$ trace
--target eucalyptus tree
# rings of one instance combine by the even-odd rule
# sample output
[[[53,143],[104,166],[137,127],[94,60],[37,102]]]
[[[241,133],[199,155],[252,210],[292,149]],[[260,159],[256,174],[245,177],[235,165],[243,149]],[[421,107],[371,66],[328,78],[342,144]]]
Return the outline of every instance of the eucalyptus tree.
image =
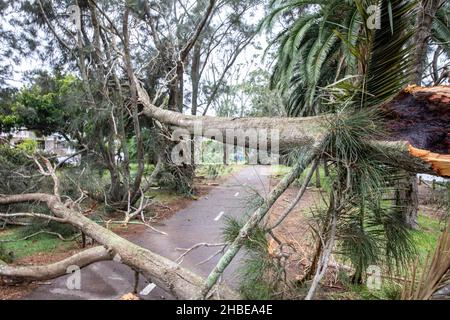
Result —
[[[226,117],[277,117],[285,115],[285,111],[280,97],[278,93],[269,87],[270,73],[266,70],[259,68],[245,71],[249,66],[245,64],[233,68],[233,72],[228,77],[228,83],[222,86],[213,104],[213,108],[217,116]]]
[[[16,35],[10,42],[19,41],[30,38],[52,68],[73,72],[79,77],[83,93],[77,103],[82,106],[85,112],[71,120],[70,137],[82,142],[104,165],[109,172],[110,180],[106,200],[111,205],[125,206],[129,203],[134,204],[150,184],[146,184],[141,188],[144,169],[144,144],[142,136],[143,125],[154,128],[153,122],[140,120],[135,84],[132,80],[134,71],[157,102],[173,110],[179,110],[182,93],[179,89],[182,85],[184,68],[191,50],[210,17],[212,9],[212,1],[205,8],[205,14],[192,24],[180,27],[189,12],[178,14],[179,1],[171,1],[160,3],[109,1],[81,1],[74,6],[71,1],[40,1],[9,2],[9,10],[5,16],[9,23],[17,26]],[[136,174],[131,173],[129,146],[130,140],[135,144],[134,148],[138,167]],[[158,135],[153,139],[159,141]],[[23,13],[18,15],[13,12]]]
[[[438,63],[437,59],[441,54],[445,54],[446,58],[450,58],[449,41],[450,43],[450,24],[449,20],[450,8],[448,1],[442,0],[422,0],[417,3],[419,7],[417,11],[416,22],[416,33],[414,39],[416,46],[414,54],[415,64],[414,77],[414,81],[417,85],[421,85],[426,75],[429,51],[434,51],[432,62],[432,72],[431,74],[435,84],[439,84],[443,80],[439,71]],[[433,50],[430,46],[438,47]]]
[[[252,21],[253,11],[260,7],[262,2],[261,0],[242,1],[228,0],[221,0],[216,6],[213,17],[206,26],[193,49],[192,54],[190,68],[191,92],[190,98],[191,108],[191,114],[196,115],[200,106],[203,115],[206,115],[211,106],[221,91],[221,87],[227,84],[227,80],[240,54],[250,45],[256,34],[256,23]],[[195,13],[199,14],[197,9],[201,7],[202,1],[199,1]]]
[[[123,77],[123,73],[115,65],[121,57],[111,49],[111,39],[107,36],[99,8],[96,3],[86,1],[71,7],[71,2],[67,1],[60,2],[44,1],[24,1],[19,3],[11,1],[10,6],[9,24],[16,26],[19,41],[33,35],[36,36],[33,40],[41,53],[49,56],[45,60],[54,68],[63,67],[68,71],[76,71],[80,79],[83,93],[77,103],[83,106],[85,112],[71,119],[72,130],[67,130],[67,134],[81,143],[89,145],[91,151],[96,153],[109,171],[111,182],[107,192],[108,202],[120,205],[126,201],[129,190],[133,199],[139,192],[134,188],[130,188],[133,184],[130,173],[128,155],[126,142],[129,131],[131,118],[126,107],[127,97],[119,92],[125,89],[119,79]],[[37,111],[41,112],[45,105],[36,106]],[[140,177],[139,172],[136,179],[136,185],[140,184]],[[32,130],[34,125],[30,120],[28,124]],[[25,105],[31,112],[33,105]],[[123,161],[118,161],[119,155],[123,155]],[[20,16],[13,12],[21,12]]]

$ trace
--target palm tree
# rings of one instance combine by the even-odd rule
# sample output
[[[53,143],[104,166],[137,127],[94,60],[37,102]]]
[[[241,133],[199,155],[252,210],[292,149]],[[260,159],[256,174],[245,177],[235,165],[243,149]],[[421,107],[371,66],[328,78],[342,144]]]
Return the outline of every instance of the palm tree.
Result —
[[[412,55],[414,48],[412,44],[415,2],[396,0],[372,1],[290,1],[271,13],[265,24],[270,25],[275,17],[298,6],[309,8],[275,39],[279,42],[279,53],[273,77],[273,81],[286,98],[290,116],[305,116],[327,111],[336,113],[335,120],[329,124],[331,133],[324,149],[324,153],[333,155],[326,160],[332,163],[333,190],[328,201],[328,209],[319,216],[321,234],[325,235],[325,242],[319,241],[316,253],[315,265],[308,276],[315,275],[313,283],[317,284],[326,268],[327,255],[334,246],[355,266],[354,282],[361,282],[367,265],[380,263],[393,267],[404,267],[415,252],[404,218],[405,207],[393,201],[387,204],[385,198],[393,194],[395,184],[404,174],[393,167],[386,167],[371,156],[373,149],[363,141],[384,132],[378,124],[377,107],[396,96],[410,81],[414,69]],[[379,3],[381,11],[381,29],[371,29],[367,22],[370,17],[366,7]]]
[[[418,2],[418,11],[416,19],[416,27],[417,31],[414,38],[415,48],[414,56],[415,62],[414,79],[414,83],[421,85],[427,68],[429,52],[433,50],[433,46],[438,48],[434,49],[436,57],[436,53],[445,53],[449,58],[450,38],[449,18],[450,16],[450,4],[444,0],[422,0]],[[431,64],[433,81],[434,83],[439,84],[440,76],[436,67]],[[435,62],[435,57],[433,57],[433,61]]]
[[[273,39],[272,44],[278,48],[277,57],[272,78],[272,86],[278,89],[283,95],[288,116],[308,116],[331,111],[328,106],[322,103],[320,89],[334,82],[350,76],[361,76],[366,74],[369,57],[370,44],[369,40],[371,31],[367,27],[366,21],[370,18],[366,10],[369,6],[378,5],[380,1],[372,0],[334,0],[330,1],[312,0],[281,0],[271,2],[271,11],[261,26],[270,30],[274,23],[287,20],[287,26]],[[434,0],[436,13],[430,24],[426,25],[425,50],[438,46],[443,54],[449,57],[450,38],[449,11],[450,5],[443,1]],[[427,50],[421,53],[421,49],[416,45],[415,54],[416,75],[418,66],[417,60],[422,60],[426,59]],[[415,13],[404,22],[413,25],[420,22],[420,13]],[[423,69],[420,73],[420,80],[426,75]],[[434,2],[431,0],[423,0],[422,3]],[[414,43],[418,41],[416,35]]]

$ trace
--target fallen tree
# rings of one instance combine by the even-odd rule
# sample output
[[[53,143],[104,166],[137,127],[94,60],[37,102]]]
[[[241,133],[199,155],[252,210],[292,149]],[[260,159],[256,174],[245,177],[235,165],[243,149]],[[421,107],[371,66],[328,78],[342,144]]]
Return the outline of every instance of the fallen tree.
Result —
[[[369,142],[381,151],[375,154],[379,161],[389,166],[403,169],[411,174],[422,173],[437,174],[441,176],[450,176],[448,166],[450,159],[449,151],[450,147],[449,135],[450,129],[450,87],[442,86],[433,88],[408,87],[391,100],[384,103],[376,108],[383,121],[384,131],[383,139],[375,139]],[[337,115],[337,114],[303,118],[235,118],[197,117],[180,114],[158,108],[152,103],[145,90],[137,83],[139,100],[144,107],[143,114],[150,118],[168,125],[186,130],[189,134],[209,137],[225,143],[249,147],[247,139],[229,139],[230,134],[249,129],[264,130],[278,130],[280,152],[300,147],[309,147],[309,152],[330,134],[328,123],[341,116],[345,117],[349,114]],[[259,223],[279,197],[295,179],[305,168],[299,159],[292,172],[277,185],[260,208],[253,213],[238,235],[207,278],[200,298],[206,297],[217,284],[218,280],[237,253],[250,233]],[[317,271],[314,284],[308,295],[309,300],[313,297],[318,283],[327,269],[320,267]],[[326,254],[321,256],[326,266],[334,241],[334,236],[331,237]],[[417,153],[418,148],[427,148],[425,152]],[[337,215],[339,210],[335,208],[332,212]],[[351,183],[347,181],[347,188],[351,188]],[[271,142],[265,142],[264,146],[269,146]],[[313,160],[313,155],[307,163]],[[438,156],[435,152],[442,152]]]
[[[98,224],[62,203],[57,195],[33,193],[29,194],[6,196],[0,196],[0,205],[8,205],[26,202],[38,202],[46,204],[56,217],[63,219],[69,224],[77,228],[103,246],[87,250],[60,262],[49,266],[28,267],[0,265],[0,275],[4,280],[9,279],[37,280],[52,279],[60,276],[66,273],[66,267],[70,265],[76,265],[81,268],[92,263],[104,260],[110,260],[118,254],[121,263],[129,266],[141,274],[147,279],[174,296],[181,299],[190,299],[200,294],[203,283],[203,279],[199,276],[168,259],[156,254],[125,239]],[[219,289],[219,297],[235,300],[239,296],[226,286],[222,284]]]
[[[4,283],[14,280],[42,280],[56,278],[66,273],[67,266],[75,265],[81,268],[93,263],[118,257],[120,262],[128,266],[145,277],[149,281],[176,297],[182,299],[190,299],[200,295],[204,280],[203,278],[172,261],[135,244],[96,223],[79,212],[71,208],[71,201],[63,203],[57,187],[54,187],[54,194],[37,193],[14,195],[0,195],[0,205],[9,205],[34,202],[45,204],[59,221],[72,225],[102,245],[77,254],[67,259],[48,266],[11,266],[0,263],[0,276]],[[211,294],[210,298],[238,299],[239,295],[225,285],[220,285],[215,293]],[[55,186],[59,185],[58,177],[48,165],[48,160],[44,159],[50,172],[48,174],[53,178]]]
[[[1,277],[5,278],[4,282],[14,282],[16,278],[19,282],[26,281],[35,281],[46,280],[66,275],[68,268],[75,265],[80,268],[87,266],[96,262],[109,260],[113,260],[113,253],[102,246],[98,246],[83,251],[61,261],[49,265],[41,266],[10,266],[5,263],[0,263]]]
[[[20,267],[4,265],[0,266],[0,276],[6,279],[40,280],[54,278],[64,274],[64,269],[69,263],[82,267],[98,261],[109,260],[116,255],[120,256],[121,262],[129,266],[141,274],[147,279],[178,298],[187,299],[198,297],[221,298],[235,299],[240,296],[225,285],[216,283],[225,268],[240,248],[243,240],[251,229],[261,220],[276,200],[313,158],[312,156],[307,162],[296,169],[274,189],[272,196],[254,214],[246,226],[241,235],[224,255],[221,262],[206,280],[172,261],[134,244],[103,227],[71,208],[70,204],[61,202],[58,187],[60,182],[47,164],[48,174],[54,181],[54,194],[44,194],[40,193],[0,196],[0,205],[9,205],[26,202],[39,202],[45,204],[53,213],[56,221],[71,224],[103,246],[91,249],[52,265],[40,267]],[[146,92],[139,86],[138,92],[140,100],[144,107],[144,114],[160,122],[185,129],[194,135],[196,126],[201,124],[203,132],[209,129],[220,130],[224,133],[221,137],[226,137],[226,130],[237,130],[242,128],[271,129],[280,129],[280,147],[286,148],[308,146],[310,150],[322,140],[326,133],[326,116],[319,117],[279,119],[275,118],[246,118],[230,119],[207,117],[194,117],[158,108],[151,104]],[[431,151],[419,154],[409,141],[405,141],[409,136],[404,132],[400,141],[395,140],[395,133],[391,132],[390,141],[373,141],[372,143],[398,153],[396,157],[387,157],[382,160],[388,163],[397,165],[411,172],[436,173],[443,176],[448,176],[448,154],[430,157]],[[417,103],[416,97],[421,96],[421,105],[429,108],[436,105],[436,98],[423,100],[423,96],[433,97],[438,92],[440,98],[438,106],[444,111],[435,113],[435,118],[427,120],[429,124],[435,124],[436,119],[448,115],[448,104],[445,99],[450,96],[450,87],[439,87],[439,89],[417,88],[408,92],[404,92],[389,103],[393,107],[407,98],[413,104]],[[443,139],[427,145],[432,150],[447,140]],[[411,142],[418,144],[411,136]],[[390,113],[386,113],[387,120]],[[214,286],[218,290],[211,290]],[[240,142],[235,140],[235,145]],[[381,152],[380,157],[384,156]]]
[[[314,157],[313,151],[311,158],[303,164],[298,163],[290,174],[283,179],[260,208],[255,211],[206,281],[197,275],[181,267],[176,263],[132,243],[99,225],[71,207],[69,203],[63,203],[60,196],[56,174],[49,171],[55,182],[54,194],[38,193],[0,196],[0,205],[10,206],[17,203],[34,202],[45,204],[60,222],[71,224],[104,246],[89,250],[50,266],[42,267],[19,267],[2,264],[0,268],[0,277],[31,279],[34,271],[40,280],[59,276],[66,265],[73,262],[81,267],[92,263],[118,255],[121,261],[143,275],[149,280],[168,292],[179,298],[238,298],[237,294],[223,285],[215,286],[223,271],[239,250],[248,234],[261,220],[267,213],[272,205]],[[384,139],[374,139],[371,143],[389,152],[377,154],[381,162],[401,168],[410,172],[436,173],[443,176],[450,175],[444,163],[448,163],[449,87],[425,88],[416,87],[407,89],[392,100],[378,107],[383,115],[388,133]],[[308,147],[309,151],[329,134],[327,124],[337,117],[346,117],[346,114],[303,118],[234,118],[198,117],[185,115],[160,108],[165,103],[157,103],[160,93],[155,94],[153,101],[135,76],[130,55],[129,48],[128,29],[126,29],[123,43],[126,69],[132,91],[133,119],[138,126],[137,99],[143,106],[142,115],[162,124],[185,129],[189,134],[202,136],[208,131],[214,132],[211,137],[224,142],[229,132],[234,133],[239,130],[258,129],[279,131],[279,145],[282,152],[298,147]],[[187,56],[200,34],[216,1],[211,0],[206,13],[191,39],[182,50],[167,78],[171,79],[167,85],[172,89],[180,82]],[[369,72],[377,69],[376,78],[386,80],[407,74],[396,68],[390,68],[389,63],[398,59],[404,60],[404,56],[398,55],[382,63],[392,74],[386,76],[375,63],[384,59],[386,52],[395,53],[396,46],[401,49],[402,41],[388,38],[390,44],[373,56],[374,68],[368,68],[367,78],[374,75]],[[388,88],[397,93],[397,86],[380,82],[372,84],[371,88]],[[248,140],[235,139],[226,142],[248,147]],[[47,20],[51,32],[61,41],[51,23]],[[114,22],[109,21],[117,36],[121,39],[121,34],[114,26]],[[79,59],[80,64],[85,63],[85,54],[81,51]],[[370,96],[378,96],[373,91],[368,90]],[[170,94],[167,100],[173,100],[174,96]],[[124,20],[127,25],[128,10]],[[394,32],[386,29],[386,33]]]
[[[441,176],[450,176],[449,164],[450,160],[450,86],[440,86],[431,88],[423,87],[415,87],[407,88],[395,98],[379,107],[388,131],[383,141],[373,141],[373,143],[391,149],[397,149],[401,158],[410,160],[405,162],[398,161],[397,165],[412,173],[424,173],[437,174]],[[211,138],[230,143],[226,138],[231,133],[247,129],[266,130],[278,130],[280,152],[303,146],[312,145],[323,138],[327,132],[327,123],[338,115],[329,115],[299,118],[224,118],[186,115],[159,108],[152,103],[146,91],[138,84],[138,97],[144,107],[143,114],[148,117],[170,126],[183,129],[193,135],[204,135],[211,137],[211,132],[217,132]],[[233,139],[231,143],[246,147],[249,143],[244,139]],[[430,155],[418,154],[414,148],[425,149]],[[390,163],[396,159],[385,159]],[[432,151],[440,152],[439,155]]]

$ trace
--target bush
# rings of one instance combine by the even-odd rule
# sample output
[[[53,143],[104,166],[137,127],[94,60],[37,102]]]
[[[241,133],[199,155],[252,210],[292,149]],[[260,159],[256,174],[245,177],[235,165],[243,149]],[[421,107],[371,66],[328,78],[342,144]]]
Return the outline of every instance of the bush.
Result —
[[[26,237],[36,233],[42,230],[45,231],[52,232],[60,234],[63,238],[69,238],[77,233],[77,229],[71,225],[57,222],[53,221],[48,222],[41,219],[33,219],[31,224],[21,229],[20,233],[20,237]]]
[[[51,192],[53,187],[51,177],[42,177],[38,172],[37,167],[33,159],[32,160],[24,149],[32,148],[33,143],[28,143],[27,141],[26,146],[13,148],[8,145],[0,145],[0,178],[0,194],[16,194],[23,193],[25,189],[27,193],[40,192],[46,193]]]
[[[13,255],[12,253],[7,251],[3,244],[0,243],[0,261],[2,261],[9,264],[13,262]]]
[[[229,174],[233,169],[232,166],[220,164],[208,164],[200,166],[197,170],[197,174],[199,175],[203,175],[210,179],[215,179],[215,178]]]
[[[17,148],[27,154],[31,155],[37,152],[38,144],[36,140],[30,139],[24,139],[21,143],[17,145]]]
[[[61,183],[60,190],[61,195],[67,196],[74,200],[80,197],[80,188],[85,191],[91,196],[96,199],[103,201],[105,191],[108,187],[109,179],[109,172],[97,166],[88,159],[84,159],[82,165],[75,167],[67,167],[59,171],[60,183]]]
[[[274,299],[279,286],[282,281],[281,276],[283,273],[282,266],[278,265],[274,258],[269,254],[268,249],[269,244],[264,231],[259,227],[251,232],[244,244],[246,258],[238,270],[238,274],[240,281],[239,291],[245,299],[256,300],[265,300]],[[243,221],[239,221],[232,218],[227,218],[225,227],[223,231],[223,237],[225,241],[229,243],[233,241],[238,234],[243,225]]]

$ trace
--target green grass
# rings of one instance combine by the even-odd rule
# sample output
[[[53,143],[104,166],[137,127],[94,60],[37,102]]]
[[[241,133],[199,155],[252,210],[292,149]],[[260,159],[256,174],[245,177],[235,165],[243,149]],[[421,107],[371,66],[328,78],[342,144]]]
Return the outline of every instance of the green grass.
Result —
[[[285,175],[291,171],[291,167],[284,165],[276,165],[272,166],[272,171],[274,176],[280,176],[280,177]]]
[[[183,195],[175,192],[170,192],[172,191],[161,189],[157,189],[159,190],[151,190],[146,193],[146,195],[150,197],[155,201],[162,203],[171,203],[176,201],[184,197]]]
[[[347,275],[339,276],[340,279],[345,288],[345,292],[331,292],[326,294],[326,299],[331,299],[370,300],[375,299],[392,300],[400,298],[401,286],[387,279],[383,279],[381,290],[369,290],[366,285],[354,285],[350,283]],[[427,255],[434,252],[438,239],[445,225],[437,218],[420,213],[418,218],[419,230],[411,230],[414,243],[415,243],[420,262],[424,263]],[[399,274],[398,277],[408,277],[408,275],[403,274]],[[419,268],[421,268],[423,264],[419,264]]]
[[[242,168],[242,165],[235,165],[237,164],[229,165],[224,165],[218,164],[220,165],[199,165],[196,170],[196,176],[203,176],[209,179],[213,179],[221,177],[225,177],[235,172],[236,172]]]
[[[326,298],[333,300],[399,300],[401,297],[401,286],[388,281],[384,281],[380,290],[371,290],[365,285],[356,285],[348,284],[346,287],[347,291],[343,292],[334,292],[328,294]]]
[[[98,186],[102,186],[106,185],[110,183],[110,173],[108,170],[104,169],[105,170],[92,170],[92,174],[96,175],[95,176],[95,181]],[[144,169],[144,176],[149,176],[154,171],[155,167],[153,164],[145,164]],[[129,164],[130,172],[131,176],[134,177],[136,176],[138,168],[138,164],[136,163],[131,163]],[[61,176],[61,172],[63,171],[61,171],[57,174]],[[63,169],[69,171],[71,169]]]
[[[38,253],[45,252],[52,252],[58,249],[67,249],[71,248],[74,244],[74,242],[66,242],[62,241],[55,236],[44,234],[42,234],[35,237],[25,240],[13,242],[1,243],[0,244],[4,253],[12,252],[15,259],[17,259],[33,255]],[[24,229],[20,227],[4,231],[0,233],[0,240],[10,240],[19,239],[23,237],[22,229]]]
[[[148,176],[149,175],[154,171],[155,167],[153,164],[145,164],[144,169],[144,176]],[[130,171],[132,176],[135,176],[137,172],[138,168],[138,164],[136,163],[130,163]]]
[[[423,214],[419,214],[418,220],[419,226],[419,230],[412,231],[413,235],[413,239],[416,245],[420,259],[424,260],[429,252],[433,252],[435,248],[438,239],[442,230],[443,230],[443,226],[438,219]]]

